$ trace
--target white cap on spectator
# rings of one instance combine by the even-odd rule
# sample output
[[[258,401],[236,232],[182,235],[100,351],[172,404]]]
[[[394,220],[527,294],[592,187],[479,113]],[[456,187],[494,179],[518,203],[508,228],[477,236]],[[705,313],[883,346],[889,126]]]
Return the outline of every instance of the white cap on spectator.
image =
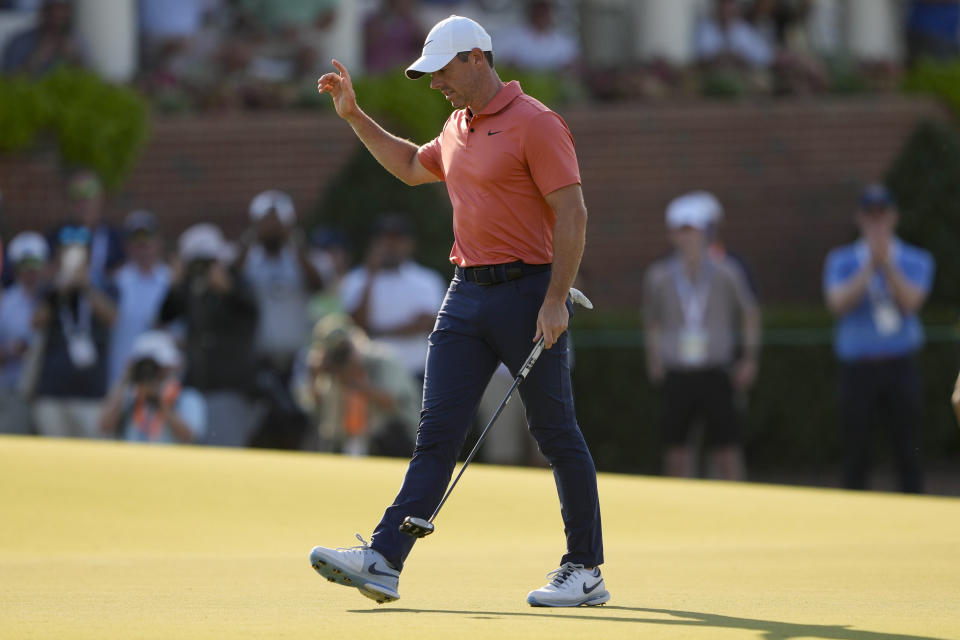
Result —
[[[266,190],[254,197],[249,206],[249,213],[251,220],[258,221],[273,211],[284,225],[291,226],[295,223],[295,210],[292,198],[287,193],[277,190]]]
[[[180,353],[171,336],[167,332],[158,330],[145,331],[137,337],[131,349],[130,360],[134,361],[149,358],[163,367],[177,368],[180,363]]]
[[[232,259],[233,252],[229,244],[224,238],[220,229],[215,225],[208,223],[199,223],[190,227],[181,234],[178,242],[180,258],[186,262],[197,259],[204,259],[226,261]]]
[[[416,79],[427,73],[433,73],[448,64],[458,53],[478,48],[482,51],[492,51],[492,39],[480,24],[466,17],[451,15],[434,26],[427,35],[421,57],[406,69],[406,76],[411,79]]]
[[[715,195],[708,191],[702,190],[696,190],[685,195],[698,199],[702,207],[707,218],[707,222],[711,224],[717,224],[723,218],[724,210],[722,205]]]
[[[701,230],[705,230],[709,224],[715,220],[716,210],[711,200],[716,201],[713,197],[706,198],[702,195],[706,192],[692,192],[678,197],[670,202],[666,211],[666,222],[669,229],[678,229],[684,227],[691,227]]]
[[[42,262],[46,262],[49,257],[49,248],[47,242],[41,234],[31,231],[26,231],[18,234],[13,238],[8,248],[8,255],[11,262],[15,264],[27,259],[33,259]]]

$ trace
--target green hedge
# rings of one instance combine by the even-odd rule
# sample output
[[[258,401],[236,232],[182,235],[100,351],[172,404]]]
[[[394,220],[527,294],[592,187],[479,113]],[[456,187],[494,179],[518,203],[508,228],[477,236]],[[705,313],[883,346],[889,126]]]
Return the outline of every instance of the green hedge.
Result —
[[[829,344],[821,344],[769,345],[762,348],[760,377],[750,395],[742,427],[748,470],[767,477],[796,473],[834,473],[841,460],[837,407],[837,365]],[[661,468],[658,391],[646,379],[639,329],[632,345],[621,339],[619,345],[585,346],[599,341],[580,339],[576,325],[572,332],[575,348],[574,384],[578,417],[600,470],[658,475]],[[960,358],[960,348],[955,340],[928,345],[918,357],[925,384],[923,435],[926,459],[930,462],[956,460],[960,454],[960,435],[948,401]],[[890,456],[885,444],[878,444],[878,465]],[[881,435],[877,443],[887,443]]]
[[[117,188],[134,165],[148,137],[149,127],[149,114],[146,102],[132,89],[107,83],[90,71],[62,67],[38,79],[22,76],[0,76],[0,152],[24,152],[52,137],[65,164],[90,167],[100,174],[108,188]]]
[[[960,116],[960,61],[947,62],[928,59],[924,59],[917,63],[905,76],[902,83],[902,89],[909,93],[919,93],[931,95],[938,97],[951,107],[956,114]]]
[[[935,303],[956,305],[960,288],[960,136],[952,124],[938,121],[924,121],[918,124],[886,175],[886,181],[895,195],[901,214],[899,233],[908,241],[928,249],[935,257],[937,272],[931,300]]]

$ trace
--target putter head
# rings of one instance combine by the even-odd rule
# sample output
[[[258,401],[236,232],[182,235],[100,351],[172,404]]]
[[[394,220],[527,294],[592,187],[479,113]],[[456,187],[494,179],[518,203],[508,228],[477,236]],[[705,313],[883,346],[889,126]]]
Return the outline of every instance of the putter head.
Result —
[[[570,296],[573,302],[582,306],[587,309],[593,309],[593,304],[586,296],[583,292],[578,289],[571,287],[570,292]]]
[[[434,524],[422,518],[407,516],[399,527],[400,531],[409,536],[418,538],[422,538],[434,532]]]

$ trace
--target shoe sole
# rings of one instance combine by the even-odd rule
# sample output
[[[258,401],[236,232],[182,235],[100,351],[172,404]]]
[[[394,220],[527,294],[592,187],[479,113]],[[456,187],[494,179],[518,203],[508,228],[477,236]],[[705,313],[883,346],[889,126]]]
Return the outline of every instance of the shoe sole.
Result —
[[[362,595],[375,601],[379,604],[389,603],[399,599],[399,594],[384,585],[370,582],[364,577],[345,569],[326,559],[311,557],[311,565],[316,572],[330,582],[357,589]]]
[[[602,606],[610,600],[610,593],[605,591],[581,602],[563,603],[551,603],[539,602],[532,596],[528,596],[527,603],[533,607],[567,607],[590,606]]]

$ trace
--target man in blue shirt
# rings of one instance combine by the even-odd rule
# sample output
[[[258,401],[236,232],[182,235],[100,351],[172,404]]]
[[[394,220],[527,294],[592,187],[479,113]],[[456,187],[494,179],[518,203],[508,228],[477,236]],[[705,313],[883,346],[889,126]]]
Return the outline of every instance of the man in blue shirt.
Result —
[[[823,285],[827,306],[836,318],[834,342],[835,352],[841,364],[841,414],[844,430],[844,481],[847,488],[866,489],[871,459],[873,430],[881,410],[889,419],[901,487],[904,492],[919,493],[923,491],[920,443],[921,384],[913,355],[923,345],[923,329],[917,314],[930,291],[934,273],[934,260],[927,251],[904,243],[894,233],[898,218],[894,201],[885,186],[875,183],[864,188],[856,218],[861,235],[858,242],[831,250],[826,260]]]

